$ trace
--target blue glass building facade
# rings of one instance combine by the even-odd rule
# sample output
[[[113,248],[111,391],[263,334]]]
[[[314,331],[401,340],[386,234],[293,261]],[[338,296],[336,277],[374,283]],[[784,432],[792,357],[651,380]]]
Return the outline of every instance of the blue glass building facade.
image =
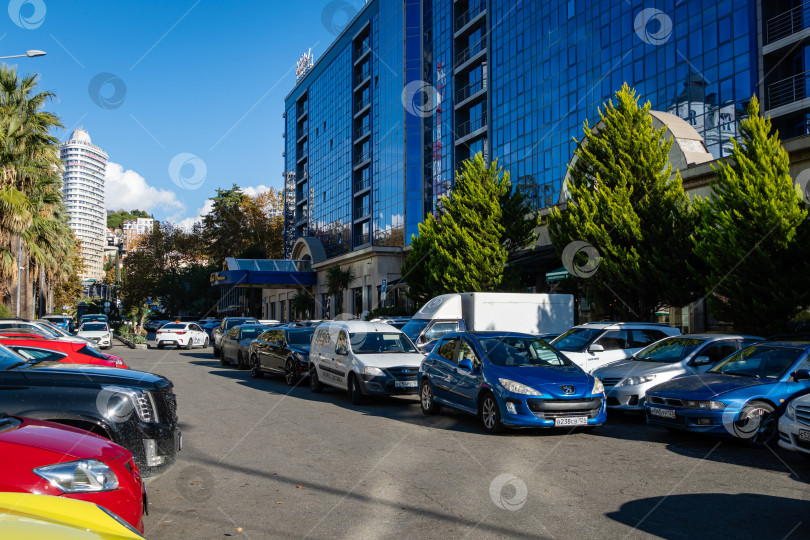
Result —
[[[535,208],[545,208],[558,202],[567,165],[582,134],[583,121],[598,121],[598,109],[626,81],[655,109],[670,112],[687,120],[703,137],[707,148],[716,158],[727,154],[750,95],[769,91],[768,81],[760,76],[762,57],[756,25],[764,10],[757,0],[594,0],[370,0],[285,99],[286,131],[285,173],[295,173],[295,191],[290,191],[290,239],[306,236],[321,239],[329,258],[369,247],[404,246],[421,221],[452,188],[454,172],[464,160],[481,151],[509,172],[516,188],[526,193]]]

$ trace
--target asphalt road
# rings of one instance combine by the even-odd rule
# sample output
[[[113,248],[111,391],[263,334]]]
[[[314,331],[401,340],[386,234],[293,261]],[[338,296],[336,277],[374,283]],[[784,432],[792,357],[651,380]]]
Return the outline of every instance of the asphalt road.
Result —
[[[604,427],[587,432],[517,431],[498,436],[483,435],[476,419],[444,410],[438,417],[423,417],[416,398],[386,398],[360,406],[352,406],[347,395],[333,390],[313,395],[305,384],[293,389],[275,378],[252,379],[247,372],[221,366],[210,350],[131,350],[117,344],[112,352],[123,357],[132,368],[163,374],[175,383],[184,446],[174,467],[149,483],[150,515],[144,520],[149,539],[292,538],[571,538],[810,538],[810,461],[781,450],[750,449],[732,440],[683,435],[646,425],[641,417],[614,415]]]

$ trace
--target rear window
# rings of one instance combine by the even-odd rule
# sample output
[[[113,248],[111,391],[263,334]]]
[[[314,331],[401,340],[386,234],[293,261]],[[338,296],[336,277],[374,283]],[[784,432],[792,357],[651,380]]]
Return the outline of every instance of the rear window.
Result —
[[[108,326],[104,323],[85,323],[82,328],[85,331],[106,331]]]
[[[174,323],[170,324],[166,324],[159,329],[164,330],[181,330],[186,328],[186,324],[181,324]]]

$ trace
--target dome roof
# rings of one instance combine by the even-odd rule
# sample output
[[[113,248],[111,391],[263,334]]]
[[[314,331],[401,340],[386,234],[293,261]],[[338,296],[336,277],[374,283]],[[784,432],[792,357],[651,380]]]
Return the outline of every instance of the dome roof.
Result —
[[[91,143],[91,139],[89,135],[85,130],[81,129],[73,130],[70,140],[74,140],[80,142]]]

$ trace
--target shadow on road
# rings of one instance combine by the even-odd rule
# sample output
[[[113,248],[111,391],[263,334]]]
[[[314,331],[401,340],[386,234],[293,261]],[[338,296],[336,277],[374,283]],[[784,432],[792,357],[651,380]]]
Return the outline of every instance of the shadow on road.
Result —
[[[640,499],[626,503],[617,511],[605,514],[610,518],[640,531],[666,539],[712,539],[728,537],[740,538],[740,531],[744,531],[744,536],[750,538],[768,538],[797,539],[810,537],[810,522],[807,518],[808,501],[747,493],[732,495],[716,493],[704,493]]]

